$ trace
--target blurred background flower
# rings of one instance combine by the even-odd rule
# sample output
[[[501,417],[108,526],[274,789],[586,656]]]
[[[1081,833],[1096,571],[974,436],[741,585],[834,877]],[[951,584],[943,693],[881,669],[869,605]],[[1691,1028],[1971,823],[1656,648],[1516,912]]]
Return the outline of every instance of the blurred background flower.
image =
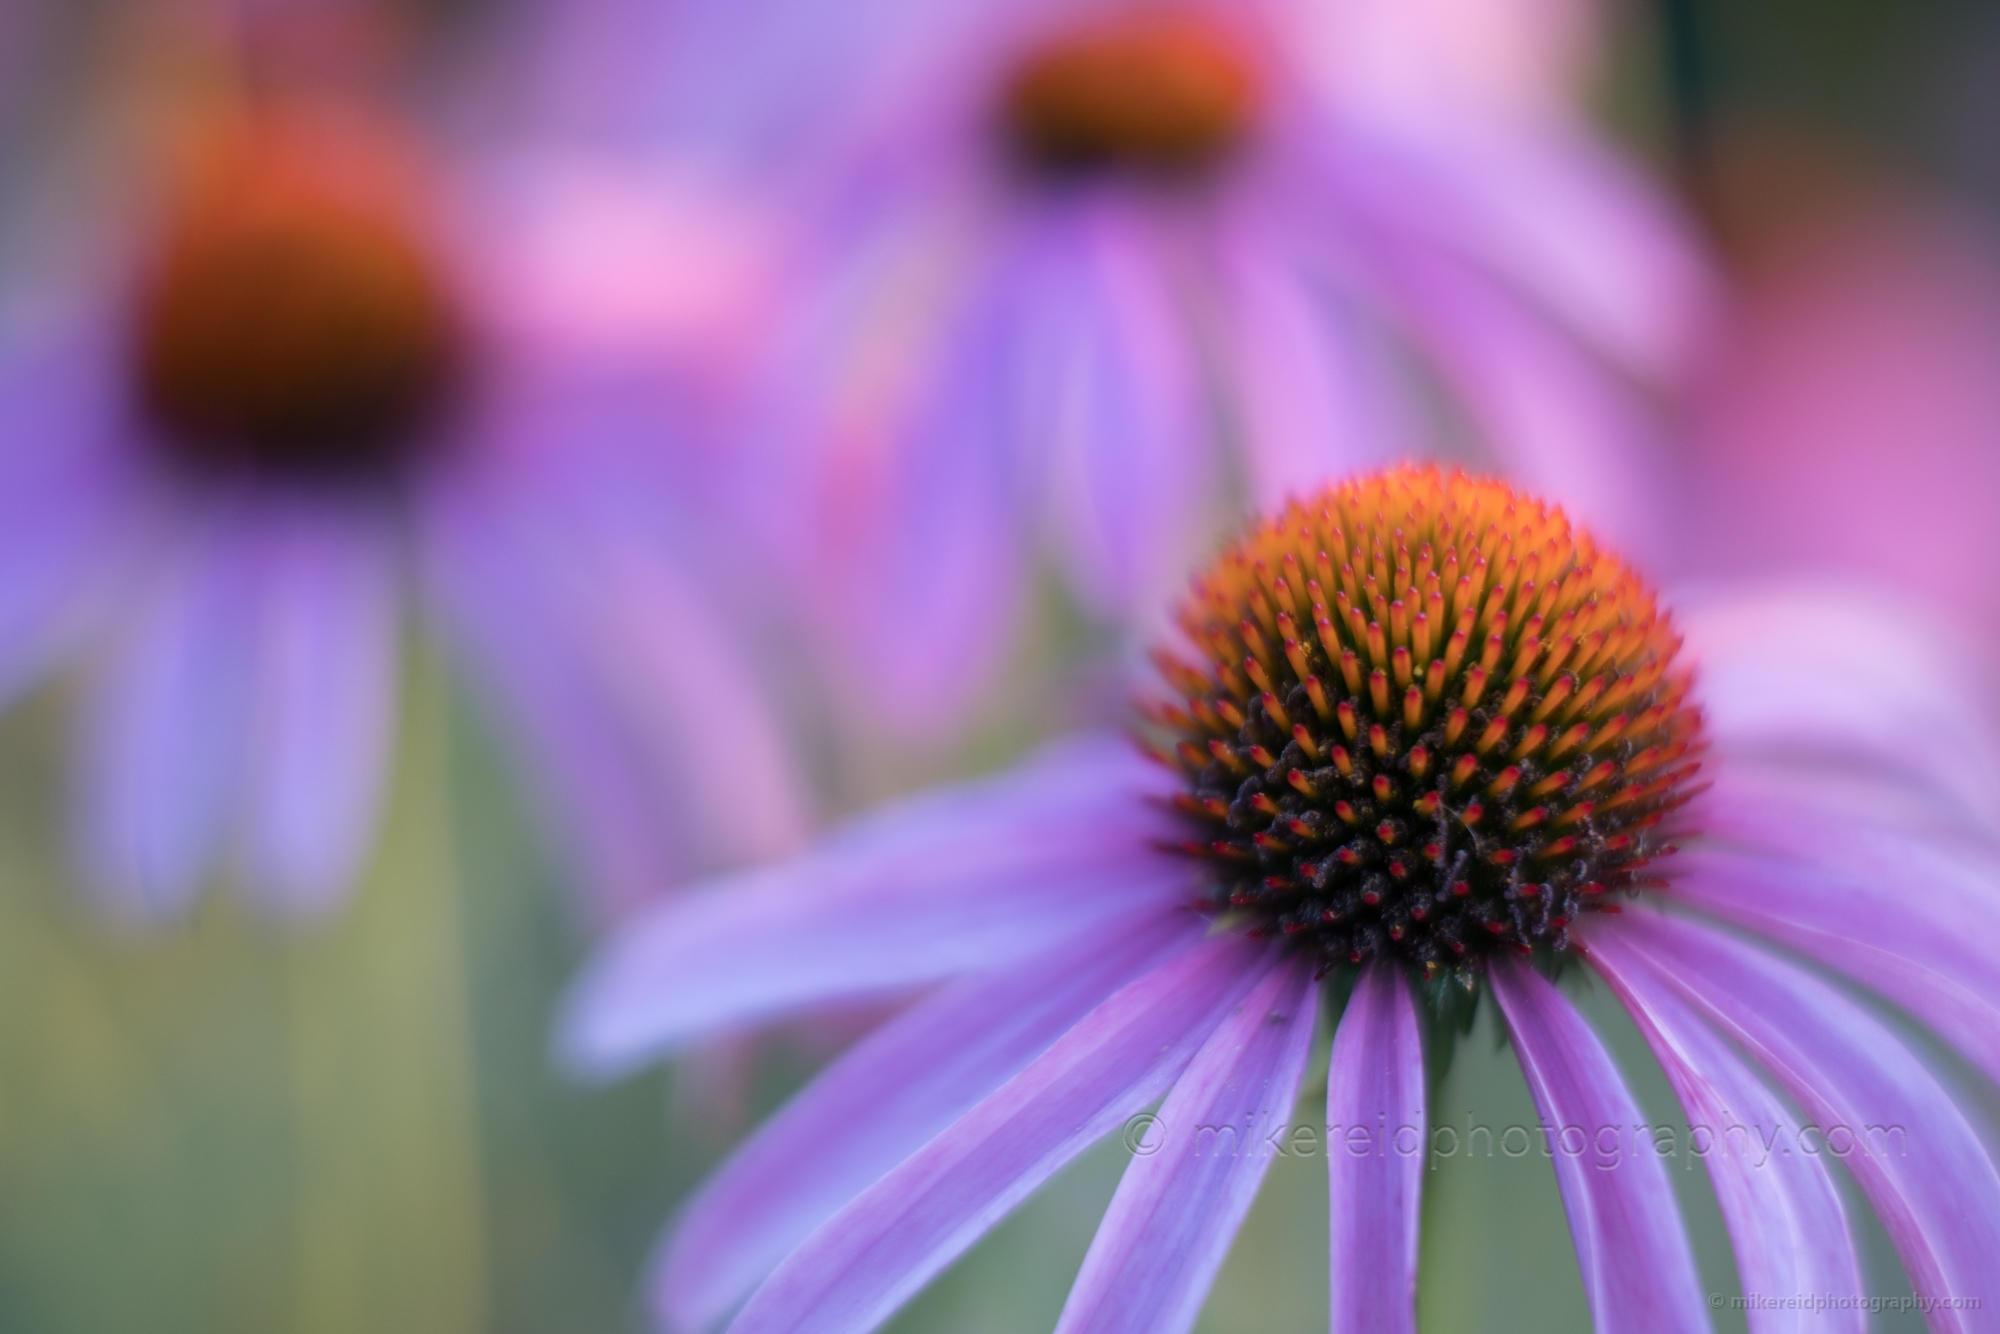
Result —
[[[1656,560],[1664,551],[1662,444],[1646,396],[1675,384],[1704,316],[1706,276],[1665,201],[1591,130],[1577,102],[1598,48],[1590,5],[1206,3],[871,4],[843,13],[840,33],[806,43],[815,5],[725,6],[688,47],[694,77],[738,115],[727,121],[802,211],[796,322],[778,332],[752,437],[793,488],[774,543],[820,609],[847,689],[835,707],[919,737],[948,737],[1007,663],[1039,572],[1052,567],[1082,619],[1110,630],[1158,605],[1237,505],[1271,501],[1333,472],[1413,452],[1483,459],[1533,481]]]
[[[388,15],[355,5],[166,6],[149,14],[204,83],[147,105],[150,140],[130,163],[146,180],[118,202],[136,226],[108,238],[130,251],[82,255],[68,291],[53,284],[7,353],[5,674],[16,689],[81,646],[100,662],[87,696],[78,780],[83,874],[112,916],[155,920],[179,913],[228,853],[250,899],[280,917],[322,916],[348,888],[369,848],[394,722],[406,569],[420,567],[535,766],[598,914],[670,881],[676,866],[781,849],[803,819],[784,744],[710,594],[715,529],[698,537],[705,406],[694,366],[671,378],[676,341],[730,339],[727,283],[747,279],[743,242],[662,227],[675,200],[625,220],[645,191],[594,188],[587,170],[500,163],[485,143],[443,157],[393,87]],[[592,287],[591,262],[643,271],[648,283]],[[652,245],[601,254],[620,224]]]
[[[717,507],[712,426],[760,299],[762,229],[753,210],[690,186],[669,160],[637,161],[547,136],[503,101],[493,46],[516,40],[511,15],[335,4],[134,3],[7,9],[35,38],[27,86],[10,85],[0,375],[6,689],[8,1023],[0,1026],[1,1325],[35,1329],[459,1329],[619,1324],[650,1225],[637,1208],[670,1183],[650,1099],[587,1103],[543,1074],[547,1006],[582,937],[688,870],[782,849],[806,810],[783,740],[734,641],[735,560]],[[63,733],[81,716],[87,879],[64,869]],[[157,928],[107,937],[75,899],[82,887],[118,922]],[[90,1254],[116,1255],[114,1282],[87,1276]],[[198,897],[218,877],[243,892]]]

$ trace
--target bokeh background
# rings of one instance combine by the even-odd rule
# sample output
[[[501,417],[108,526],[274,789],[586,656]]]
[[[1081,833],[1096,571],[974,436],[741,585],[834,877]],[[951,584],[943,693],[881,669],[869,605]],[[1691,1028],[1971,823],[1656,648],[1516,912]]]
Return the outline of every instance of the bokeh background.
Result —
[[[310,933],[280,930],[213,894],[182,924],[145,936],[106,932],[81,905],[64,858],[65,687],[46,687],[0,720],[0,1330],[30,1334],[634,1332],[647,1328],[636,1289],[647,1253],[674,1204],[737,1137],[823,1059],[840,1034],[796,1033],[606,1089],[576,1087],[550,1068],[548,1017],[589,942],[480,700],[422,637],[412,645],[386,830],[350,911]],[[1732,292],[1705,371],[1674,411],[1698,503],[1688,576],[1829,571],[1912,586],[1941,599],[1975,648],[2000,627],[2000,34],[2000,9],[1975,0],[1632,0],[1618,8],[1598,113],[1631,150],[1672,183],[1716,251]],[[128,107],[147,62],[118,0],[6,0],[0,14],[0,286],[16,304],[33,298],[47,236],[100,226],[113,188],[54,167]],[[1421,1310],[1426,1331],[1583,1330],[1589,1323],[1553,1176],[1533,1158],[1444,1161],[1430,1177]],[[823,745],[814,762],[822,810],[837,813],[928,778],[994,766],[1059,727],[1071,702],[1100,688],[1102,646],[1052,591],[1002,695],[952,747]],[[1050,1327],[1124,1156],[1114,1143],[1063,1175],[908,1310],[896,1330],[1031,1331]],[[1323,1330],[1325,1222],[1317,1162],[1277,1165],[1208,1305],[1204,1331]],[[1483,1020],[1436,1097],[1439,1124],[1533,1124],[1526,1088]],[[1701,1171],[1677,1172],[1711,1287],[1736,1291],[1718,1216]],[[411,21],[446,28],[492,21],[500,0],[437,0]],[[1591,1011],[1632,1071],[1651,1068],[1616,1006]],[[1906,1288],[1879,1236],[1869,1250],[1878,1292]],[[1664,1121],[1678,1118],[1656,1073],[1639,1090]],[[1919,1329],[1915,1315],[1879,1318],[1878,1329]]]

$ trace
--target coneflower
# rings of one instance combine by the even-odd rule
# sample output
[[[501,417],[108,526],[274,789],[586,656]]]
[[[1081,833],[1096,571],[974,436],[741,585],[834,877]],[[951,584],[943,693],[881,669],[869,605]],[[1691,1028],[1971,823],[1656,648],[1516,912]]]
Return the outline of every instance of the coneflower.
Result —
[[[676,865],[770,852],[789,842],[800,807],[787,756],[726,626],[673,534],[702,504],[690,493],[696,413],[672,344],[626,332],[651,296],[590,289],[540,262],[564,228],[615,232],[603,190],[551,223],[552,209],[471,225],[499,193],[499,161],[435,158],[421,126],[382,99],[277,83],[244,90],[203,122],[181,164],[94,269],[106,278],[58,292],[43,320],[0,354],[0,689],[13,692],[72,655],[99,668],[84,701],[79,840],[90,884],[113,916],[154,920],[179,912],[232,853],[250,899],[275,915],[314,916],[339,902],[368,852],[395,723],[406,606],[425,607],[501,703],[602,913],[665,881]],[[763,797],[701,806],[719,762]],[[653,292],[711,257],[692,248],[660,256]],[[664,829],[661,813],[692,810],[688,829]],[[700,753],[701,782],[687,782],[683,757]]]
[[[1628,552],[1654,558],[1666,540],[1650,502],[1658,454],[1638,384],[1670,382],[1691,342],[1704,284],[1666,209],[1582,124],[1559,77],[1533,97],[1509,96],[1435,29],[1467,22],[1420,5],[1210,0],[957,0],[932,6],[868,5],[791,60],[768,39],[769,9],[712,17],[711,70],[686,70],[687,81],[728,78],[716,101],[781,121],[769,149],[803,195],[796,323],[777,345],[757,437],[802,508],[775,534],[835,615],[828,632],[884,721],[946,724],[997,666],[1038,562],[1050,563],[1087,613],[1112,623],[1149,608],[1182,579],[1225,473],[1267,504],[1336,475],[1444,446],[1465,452],[1624,535]],[[1524,18],[1495,49],[1576,45]]]
[[[1154,1103],[1160,1105],[1097,1233],[1058,1325],[1064,1331],[1189,1329],[1271,1156],[1251,1143],[1218,1152],[1217,1126],[1286,1127],[1327,996],[1347,996],[1332,1026],[1328,1124],[1407,1127],[1426,1144],[1426,1026],[1462,1024],[1486,997],[1497,1004],[1544,1122],[1588,1135],[1645,1121],[1608,1050],[1557,985],[1566,971],[1595,972],[1626,1003],[1694,1121],[1793,1137],[1848,1128],[1844,1162],[1887,1227],[1920,1295],[1976,1299],[2000,1276],[2000,1176],[1952,1092],[1896,1030],[1810,964],[1876,989],[1999,1076],[1993,963],[2000,958],[2000,846],[1964,759],[1986,743],[1963,726],[1953,756],[1897,752],[1949,698],[1928,674],[1892,671],[1845,620],[1774,599],[1696,630],[1698,665],[1646,585],[1555,509],[1495,482],[1409,467],[1349,482],[1288,506],[1228,547],[1180,608],[1181,641],[1156,657],[1168,691],[1148,704],[1151,759],[1108,737],[1059,744],[1003,777],[914,800],[859,823],[803,858],[668,904],[609,945],[572,997],[563,1042],[578,1067],[609,1074],[705,1034],[852,997],[945,982],[839,1060],[757,1133],[695,1197],[662,1251],[654,1294],[669,1327],[859,1332],[875,1327],[1062,1165]],[[1602,1330],[1705,1330],[1708,1308],[1662,1159],[1552,1152],[1594,1320]],[[1726,1139],[1707,1161],[1748,1292],[1863,1292],[1849,1223],[1825,1153],[1752,1158]],[[1333,1329],[1414,1330],[1421,1147],[1387,1154],[1329,1153]],[[1929,1314],[1938,1329],[1989,1328],[1996,1316],[1944,1302]],[[1797,662],[1814,688],[1773,697],[1769,669]],[[1757,1310],[1753,1329],[1791,1328],[1798,1312]]]

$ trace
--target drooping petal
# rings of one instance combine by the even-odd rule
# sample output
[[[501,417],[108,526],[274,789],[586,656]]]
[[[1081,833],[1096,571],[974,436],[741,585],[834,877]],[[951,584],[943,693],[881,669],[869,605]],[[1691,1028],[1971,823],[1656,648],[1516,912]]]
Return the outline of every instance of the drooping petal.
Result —
[[[1039,951],[1096,921],[1189,899],[1187,866],[1150,850],[1134,788],[1155,781],[1099,741],[1058,748],[1007,776],[894,806],[788,864],[704,881],[633,921],[600,953],[571,995],[563,1022],[562,1047],[574,1065],[599,1075],[615,1073],[701,1034],[760,1021],[831,998],[890,994]]]
[[[95,605],[126,536],[118,484],[96,460],[66,461],[29,480],[11,479],[0,492],[0,614],[0,701],[14,698],[58,660],[99,606]]]
[[[1844,853],[1813,854],[1823,832],[1854,825],[1864,842],[1873,841],[1886,848],[1892,844],[1939,840],[1989,859],[2000,858],[2000,825],[1936,786],[1912,779],[1911,773],[1829,754],[1809,758],[1731,748],[1726,764],[1714,766],[1709,781],[1716,796],[1701,803],[1700,826],[1713,826],[1735,844],[1780,851],[1804,861],[1838,865]]]
[[[34,682],[73,642],[105,594],[106,575],[122,566],[142,522],[132,504],[131,427],[117,419],[124,397],[104,381],[105,350],[102,338],[57,339],[46,349],[9,348],[0,369],[0,700],[10,699]]]
[[[1407,237],[1383,236],[1375,241],[1381,271],[1377,294],[1441,371],[1480,429],[1480,438],[1500,467],[1595,531],[1618,534],[1621,553],[1643,565],[1659,565],[1672,553],[1674,492],[1659,428],[1645,417],[1638,402],[1560,332],[1536,318],[1484,274],[1408,244]]]
[[[1299,48],[1286,52],[1292,59],[1306,61],[1344,112],[1418,123],[1540,119],[1574,97],[1598,47],[1596,9],[1577,0],[1423,0],[1400,4],[1315,4],[1308,0],[1264,0],[1264,8],[1291,19],[1286,33]]]
[[[1508,960],[1491,969],[1492,984],[1540,1114],[1568,1216],[1595,1325],[1606,1332],[1700,1331],[1710,1329],[1698,1274],[1669,1179],[1649,1144],[1635,1152],[1626,1139],[1630,1128],[1646,1121],[1602,1042],[1569,1002],[1527,964]],[[1576,1129],[1584,1141],[1572,1149],[1568,1133]],[[1619,1137],[1608,1151],[1601,1142],[1607,1132]]]
[[[1240,398],[1246,452],[1257,502],[1268,508],[1351,470],[1387,462],[1416,438],[1381,383],[1394,378],[1379,351],[1372,355],[1359,313],[1328,284],[1315,282],[1288,248],[1293,239],[1284,229],[1246,225],[1242,235],[1232,238],[1226,255],[1227,347],[1231,381]]]
[[[705,1185],[685,1209],[661,1258],[654,1285],[656,1307],[675,1328],[706,1329],[736,1305],[796,1246],[847,1203],[1015,1074],[1117,989],[1169,950],[1185,949],[1202,930],[1196,915],[1171,909],[1108,938],[1095,934],[1042,956],[964,979],[910,1008],[841,1058],[763,1126]]]
[[[1055,264],[1064,299],[1055,306],[1065,338],[1037,351],[1047,369],[1039,389],[1050,398],[1048,453],[1055,522],[1082,598],[1103,615],[1123,615],[1135,603],[1161,595],[1182,578],[1208,467],[1197,390],[1200,374],[1192,364],[1163,252],[1166,243],[1140,216],[1102,201],[1079,217],[1063,219],[1074,230],[1048,247],[1070,262]]]
[[[746,861],[792,851],[804,836],[808,804],[796,766],[756,675],[698,591],[656,551],[640,542],[614,541],[600,533],[600,549],[574,572],[584,576],[573,597],[579,645],[636,731],[645,736],[657,764],[674,766],[686,776],[673,786],[692,822],[707,831],[707,852],[725,861]]]
[[[1792,1150],[1800,1138],[1801,1124],[1721,1040],[1645,967],[1627,967],[1616,930],[1594,936],[1590,959],[1619,995],[1662,1064],[1688,1116],[1690,1141],[1705,1127],[1711,1135],[1707,1147],[1690,1142],[1689,1152],[1702,1152],[1732,1239],[1744,1291],[1759,1294],[1858,1294],[1865,1290],[1838,1189],[1821,1160]],[[1866,1313],[1852,1306],[1822,1312],[1771,1304],[1751,1307],[1747,1319],[1754,1334],[1823,1329],[1860,1331],[1866,1328]]]
[[[953,315],[923,397],[886,431],[884,478],[842,546],[864,554],[857,568],[847,572],[843,633],[858,652],[884,718],[914,731],[947,726],[995,672],[1026,592],[1022,570],[1028,525],[1024,509],[1029,484],[1014,446],[1030,392],[1023,363],[1044,288],[1031,266],[997,263]]]
[[[1844,973],[1910,1010],[1993,1078],[2000,1081],[2000,984],[1981,946],[2000,948],[2000,934],[1995,928],[1992,879],[1967,887],[1937,847],[1906,846],[1907,857],[1888,881],[1866,871],[1866,863],[1837,870],[1707,848],[1693,849],[1673,880],[1671,895],[1786,944]]]
[[[551,841],[564,852],[594,926],[615,921],[633,905],[647,901],[673,880],[674,868],[642,754],[630,735],[576,665],[570,638],[553,630],[560,622],[518,560],[514,548],[484,520],[463,508],[438,506],[423,527],[427,592],[506,741],[520,751],[520,768],[548,822]]]
[[[1143,1136],[1087,1254],[1058,1322],[1056,1334],[1177,1334],[1190,1329],[1273,1157],[1282,1146],[1310,1046],[1318,994],[1309,964],[1295,958],[1270,971],[1205,1043],[1163,1104],[1151,1136]]]
[[[1919,1295],[1937,1299],[1976,1297],[2000,1286],[2000,1176],[1976,1133],[1948,1091],[1895,1034],[1859,1006],[1813,976],[1717,931],[1663,916],[1627,917],[1615,932],[1614,955],[1626,969],[1641,965],[1673,987],[1715,1026],[1742,1044],[1814,1119],[1820,1135],[1797,1146],[1805,1154],[1832,1153],[1853,1173],[1887,1229]],[[1991,1306],[1972,1311],[1940,1306],[1930,1313],[1934,1330],[1988,1330],[2000,1323]],[[1836,1148],[1835,1135],[1845,1130],[1848,1148]]]
[[[185,909],[213,867],[231,802],[239,790],[252,691],[255,628],[249,595],[254,572],[236,527],[220,518],[204,530],[160,573],[130,631],[85,707],[80,763],[82,864],[94,889],[113,916],[160,921]]]
[[[352,882],[376,820],[395,708],[398,606],[389,536],[373,514],[311,512],[301,508],[265,518],[257,580],[259,687],[249,741],[245,868],[248,891],[264,906],[286,917],[312,917],[330,909]]]
[[[1396,967],[1377,963],[1362,974],[1336,1032],[1329,1071],[1326,1143],[1330,1191],[1331,1328],[1334,1334],[1414,1334],[1421,1192],[1426,1138],[1426,1096],[1424,1060],[1416,1013],[1408,988]],[[1360,1153],[1351,1152],[1344,1133],[1357,1125],[1370,1131]],[[1413,1129],[1414,1141],[1401,1138],[1404,1127]]]
[[[1566,327],[1600,357],[1655,383],[1673,384],[1687,369],[1712,312],[1714,276],[1706,271],[1670,203],[1615,156],[1568,125],[1492,128],[1459,124],[1438,135],[1399,136],[1392,148],[1416,168],[1397,173],[1397,224],[1410,233],[1436,236],[1444,245],[1496,274],[1527,302]]]
[[[1871,596],[1850,587],[1791,582],[1686,599],[1675,610],[1689,660],[1699,668],[1709,735],[1733,750],[1785,755],[1812,761],[1844,760],[1932,784],[1989,820],[2000,814],[2000,755],[1991,746],[1963,743],[1966,734],[1991,718],[1976,682],[1957,670],[1948,632],[1912,610],[1907,601]]]
[[[1687,875],[1674,874],[1668,891],[1725,914],[1738,910],[1791,919],[1868,941],[1934,968],[1998,1000],[1989,963],[2000,945],[2000,843],[1993,830],[1893,777],[1753,764],[1734,757],[1719,771],[1696,819],[1709,837],[1688,851]]]
[[[731,1326],[732,1334],[773,1334],[810,1329],[816,1334],[861,1334],[875,1327],[1066,1163],[1168,1090],[1212,1031],[1276,963],[1268,944],[1225,935],[1204,942],[1118,991],[1034,1062],[828,1222],[786,1260]]]

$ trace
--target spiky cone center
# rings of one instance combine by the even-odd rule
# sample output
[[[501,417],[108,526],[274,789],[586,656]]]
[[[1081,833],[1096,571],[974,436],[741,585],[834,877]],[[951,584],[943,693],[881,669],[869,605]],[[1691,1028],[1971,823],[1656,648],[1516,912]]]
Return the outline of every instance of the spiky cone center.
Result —
[[[174,463],[291,476],[374,475],[406,464],[451,386],[460,358],[459,327],[440,267],[421,235],[414,196],[388,147],[346,129],[275,117],[231,132],[207,146],[172,212],[137,298],[133,343],[138,402]]]
[[[1206,864],[1211,891],[1203,907],[1311,953],[1325,971],[1378,958],[1398,959],[1431,980],[1475,982],[1495,951],[1563,956],[1580,914],[1617,911],[1619,897],[1649,884],[1649,864],[1667,852],[1670,816],[1691,797],[1704,743],[1687,673],[1674,664],[1680,641],[1645,583],[1552,508],[1498,482],[1407,466],[1333,487],[1254,527],[1197,579],[1177,618],[1195,658],[1159,651],[1154,660],[1177,697],[1146,709],[1169,743],[1162,755],[1187,781],[1173,802],[1189,829],[1182,851]]]
[[[1182,11],[1155,9],[1084,22],[1041,43],[1019,63],[1005,93],[1003,121],[1008,137],[1021,156],[1036,167],[1059,173],[1123,168],[1182,174],[1209,166],[1227,156],[1249,130],[1257,108],[1258,85],[1252,62],[1241,41],[1213,21]]]

